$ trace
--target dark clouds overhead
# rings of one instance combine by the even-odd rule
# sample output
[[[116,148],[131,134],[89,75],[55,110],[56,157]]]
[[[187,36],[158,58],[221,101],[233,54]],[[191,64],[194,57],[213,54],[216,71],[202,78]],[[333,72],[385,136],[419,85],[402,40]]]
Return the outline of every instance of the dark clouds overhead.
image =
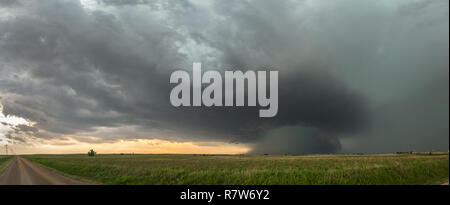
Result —
[[[53,138],[65,134],[94,132],[100,127],[116,128],[134,126],[134,132],[117,136],[99,135],[100,140],[146,138],[204,141],[209,140],[252,144],[254,153],[316,153],[345,151],[354,152],[389,152],[408,149],[424,150],[448,148],[448,1],[328,1],[197,1],[80,1],[51,0],[47,1],[10,1],[1,4],[0,25],[0,94],[4,113],[27,118],[36,123],[33,129],[22,127],[26,132],[42,138]],[[169,75],[176,69],[191,70],[193,61],[203,63],[203,70],[259,70],[270,69],[279,71],[279,112],[275,118],[264,119],[258,118],[258,108],[174,108],[169,101],[170,90]]]

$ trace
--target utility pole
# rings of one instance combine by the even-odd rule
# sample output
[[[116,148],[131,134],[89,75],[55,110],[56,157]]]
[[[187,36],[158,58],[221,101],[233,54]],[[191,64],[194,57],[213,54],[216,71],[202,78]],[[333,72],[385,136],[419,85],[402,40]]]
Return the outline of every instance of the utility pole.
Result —
[[[8,145],[7,144],[5,145],[6,155],[8,155]]]

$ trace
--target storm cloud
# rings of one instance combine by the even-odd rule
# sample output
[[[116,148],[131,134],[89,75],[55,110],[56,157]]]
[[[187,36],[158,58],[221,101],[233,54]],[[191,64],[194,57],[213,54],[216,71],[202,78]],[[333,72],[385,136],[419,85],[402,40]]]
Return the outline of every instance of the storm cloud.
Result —
[[[8,135],[8,139],[14,138],[14,134],[22,133],[17,139],[25,141],[24,134],[37,138],[57,138],[69,134],[79,141],[86,141],[79,133],[92,133],[98,142],[125,139],[164,139],[180,141],[214,141],[251,144],[252,153],[282,153],[295,154],[349,152],[375,152],[448,150],[448,49],[448,1],[358,1],[354,0],[326,1],[273,1],[269,0],[247,1],[115,1],[78,1],[50,0],[41,2],[10,1],[0,4],[0,99],[5,115],[19,116],[34,122],[33,126],[17,126]],[[258,107],[173,107],[168,98],[173,85],[169,83],[170,74],[175,70],[181,69],[191,72],[193,62],[202,62],[202,70],[279,70],[279,112],[275,118],[258,118]],[[127,132],[97,134],[100,128],[124,128]]]

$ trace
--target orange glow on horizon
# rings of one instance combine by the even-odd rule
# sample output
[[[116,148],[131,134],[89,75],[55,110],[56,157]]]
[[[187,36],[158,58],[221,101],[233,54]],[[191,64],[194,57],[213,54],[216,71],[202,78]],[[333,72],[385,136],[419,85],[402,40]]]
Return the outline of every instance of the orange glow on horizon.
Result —
[[[115,142],[92,144],[80,142],[74,140],[64,142],[64,143],[56,141],[50,141],[46,144],[42,143],[32,145],[18,144],[11,144],[10,147],[13,148],[16,154],[70,154],[87,153],[90,149],[94,149],[99,154],[115,154],[124,153],[147,154],[241,154],[246,153],[250,150],[248,146],[241,144],[233,144],[221,142],[179,142],[156,139],[139,139],[137,140],[122,140]]]

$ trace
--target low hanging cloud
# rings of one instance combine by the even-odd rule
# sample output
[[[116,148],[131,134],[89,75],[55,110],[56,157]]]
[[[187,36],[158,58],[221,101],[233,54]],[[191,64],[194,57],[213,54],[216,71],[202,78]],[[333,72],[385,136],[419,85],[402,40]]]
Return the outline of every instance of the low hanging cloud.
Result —
[[[182,141],[213,141],[250,144],[254,153],[284,153],[385,152],[412,150],[448,149],[448,1],[380,1],[366,2],[346,0],[321,2],[301,1],[188,1],[80,1],[51,0],[42,2],[14,1],[0,4],[0,51],[0,91],[3,113],[28,119],[34,123],[32,127],[16,127],[9,137],[19,132],[30,135],[29,140],[58,138],[69,135],[79,141],[91,140],[89,133],[99,142],[125,139],[164,139]],[[203,62],[202,70],[279,70],[279,112],[275,118],[258,118],[258,107],[172,107],[169,100],[170,91],[174,85],[169,83],[170,74],[177,69],[191,71],[193,62]]]

